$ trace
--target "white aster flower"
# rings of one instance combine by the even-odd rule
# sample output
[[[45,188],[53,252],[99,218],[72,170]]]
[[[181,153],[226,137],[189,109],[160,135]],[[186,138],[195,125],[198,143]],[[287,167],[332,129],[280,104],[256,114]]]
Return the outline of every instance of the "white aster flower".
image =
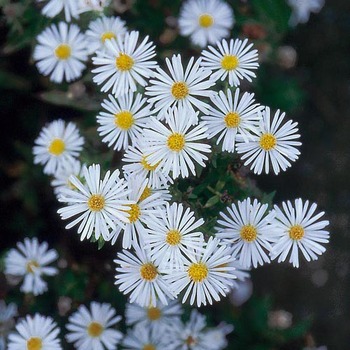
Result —
[[[232,325],[223,322],[218,326],[214,328],[210,328],[206,330],[201,338],[203,345],[204,343],[205,349],[212,350],[222,350],[227,348],[228,342],[226,338],[226,336],[232,332],[234,328]]]
[[[253,134],[248,142],[237,138],[237,152],[241,155],[241,159],[245,160],[244,165],[250,165],[250,169],[256,174],[260,174],[264,171],[268,175],[271,165],[273,172],[277,175],[282,170],[284,171],[292,165],[290,164],[298,159],[300,152],[296,147],[300,146],[302,142],[295,141],[301,137],[298,133],[298,123],[291,120],[284,122],[285,113],[281,113],[277,110],[271,122],[270,116],[270,108],[267,106],[261,114],[260,126],[256,133],[253,129]]]
[[[133,328],[128,330],[126,335],[122,343],[124,349],[127,350],[172,350],[168,346],[169,342],[168,337],[163,334],[159,329],[151,329],[147,327],[141,325],[137,325]]]
[[[203,112],[206,112],[209,105],[203,101],[203,97],[211,97],[216,93],[212,90],[208,89],[216,83],[211,78],[211,71],[200,66],[201,59],[197,59],[194,63],[194,57],[191,57],[185,71],[182,64],[181,54],[173,55],[171,61],[167,58],[165,59],[170,75],[169,75],[162,69],[157,67],[157,73],[155,73],[155,79],[150,79],[150,85],[146,87],[146,95],[151,96],[148,100],[148,103],[155,104],[153,112],[160,112],[159,119],[163,119],[168,108],[172,106],[185,106],[192,109],[197,108]],[[195,114],[191,114],[192,122],[195,125],[198,121]]]
[[[150,115],[150,110],[149,106],[146,102],[146,98],[143,98],[141,94],[134,94],[131,90],[130,92],[116,99],[112,95],[108,95],[109,100],[105,99],[102,104],[102,107],[108,111],[106,112],[102,111],[97,117],[97,122],[100,125],[97,130],[102,138],[103,137],[102,141],[108,144],[108,147],[113,147],[114,150],[126,149],[129,144],[135,145],[141,137],[143,130],[147,123]]]
[[[66,203],[67,206],[57,210],[63,220],[69,219],[75,217],[66,227],[68,229],[80,223],[77,231],[81,236],[81,240],[88,239],[94,234],[96,241],[101,235],[105,241],[110,239],[110,230],[115,228],[116,224],[122,226],[129,221],[125,209],[125,205],[131,203],[125,198],[128,193],[126,189],[127,183],[119,177],[120,173],[117,169],[112,174],[108,170],[102,181],[101,177],[99,164],[93,164],[87,168],[84,167],[83,172],[84,184],[76,176],[72,175],[69,180],[76,189],[62,189],[60,201]]]
[[[88,46],[91,53],[93,53],[99,49],[104,49],[106,40],[115,39],[119,36],[119,39],[123,39],[124,36],[127,30],[124,21],[119,17],[103,17],[98,18],[90,23],[88,29],[85,33],[89,46]]]
[[[34,59],[39,72],[45,76],[50,76],[50,80],[56,83],[60,83],[64,81],[70,82],[82,76],[82,73],[86,66],[85,63],[88,58],[87,42],[86,41],[85,35],[80,32],[80,28],[74,24],[69,25],[64,22],[59,22],[57,26],[54,24],[44,30],[37,38],[38,43],[35,48],[33,54]]]
[[[76,189],[69,180],[70,176],[73,175],[81,179],[83,175],[82,171],[83,167],[79,160],[74,160],[71,162],[67,162],[62,165],[57,171],[54,175],[54,177],[51,182],[51,186],[53,187],[55,194],[58,200],[61,194],[61,190],[65,188]]]
[[[93,64],[99,66],[91,71],[95,74],[93,81],[99,85],[104,84],[101,89],[102,92],[108,92],[110,89],[116,97],[125,94],[130,90],[133,92],[137,90],[137,84],[143,86],[147,85],[146,79],[154,75],[153,71],[157,66],[156,61],[150,61],[156,54],[153,42],[148,42],[148,36],[138,45],[139,31],[133,31],[125,34],[123,39],[117,35],[117,39],[105,40],[105,50],[97,52],[97,56],[92,58]]]
[[[216,81],[220,79],[223,81],[228,78],[229,86],[239,86],[241,80],[245,79],[251,82],[256,76],[253,71],[259,67],[258,60],[258,52],[256,49],[252,49],[253,45],[252,43],[248,45],[248,40],[230,39],[230,41],[223,39],[222,41],[216,43],[217,49],[209,45],[208,50],[203,50],[202,55],[202,66],[214,71],[211,78]]]
[[[43,127],[35,141],[35,144],[33,148],[34,159],[34,163],[44,165],[44,174],[53,175],[62,168],[68,167],[70,162],[72,164],[79,155],[84,143],[84,138],[80,134],[78,129],[74,123],[70,122],[67,125],[63,120],[59,119],[52,122]]]
[[[77,311],[70,316],[66,327],[68,331],[66,338],[67,342],[73,343],[76,350],[104,350],[102,349],[113,350],[117,349],[117,345],[123,336],[121,332],[115,329],[115,325],[121,320],[121,316],[116,316],[116,311],[109,303],[100,303],[93,301],[90,305],[90,309],[83,305],[80,305]]]
[[[56,324],[51,317],[46,317],[36,313],[33,317],[27,315],[26,318],[19,322],[16,326],[16,333],[9,334],[8,350],[35,350],[39,349],[46,350],[63,350],[58,336],[60,331]]]
[[[268,209],[268,204],[262,204],[255,199],[252,203],[250,197],[242,201],[238,201],[237,205],[233,203],[231,207],[227,207],[228,214],[220,212],[221,219],[218,220],[218,224],[222,227],[216,227],[217,232],[216,236],[222,240],[225,244],[232,245],[232,256],[236,258],[239,254],[239,263],[245,268],[250,268],[252,264],[255,267],[270,262],[268,254],[271,250],[270,242],[274,241],[274,236],[272,233],[273,227],[272,223],[275,215],[274,210],[267,213]]]
[[[15,322],[14,318],[18,313],[17,309],[17,305],[13,303],[11,303],[7,305],[6,304],[4,300],[0,300],[0,348],[1,350],[5,350],[6,348],[6,343],[7,337],[10,332],[14,326]]]
[[[325,0],[288,0],[288,4],[292,9],[292,14],[289,21],[289,25],[294,27],[295,26],[299,23],[304,23],[308,22],[311,12],[316,13],[318,13],[323,7],[325,3]]]
[[[201,47],[204,47],[208,44],[214,44],[218,41],[228,36],[234,24],[234,16],[232,8],[225,2],[221,0],[188,0],[183,3],[180,12],[178,22],[180,34],[184,36],[190,36],[192,43]]]
[[[160,215],[160,211],[159,207],[163,206],[165,203],[160,193],[155,192],[151,193],[148,188],[148,180],[138,176],[139,177],[127,177],[127,187],[129,194],[126,196],[130,203],[134,204],[128,204],[128,209],[124,209],[129,221],[124,227],[123,238],[122,247],[128,249],[136,242],[143,246],[144,238],[146,232],[145,225],[148,225],[152,219],[151,214]],[[111,234],[110,238],[112,244],[115,243],[122,229],[118,226]]]
[[[117,273],[115,277],[116,279],[115,284],[119,286],[119,290],[125,294],[131,293],[130,298],[131,303],[135,302],[143,307],[156,306],[159,301],[166,306],[168,303],[168,299],[174,299],[175,295],[171,288],[169,283],[165,279],[163,273],[155,263],[154,259],[150,258],[146,251],[136,243],[133,246],[135,250],[135,255],[124,249],[122,253],[118,253],[118,258],[114,262],[121,266],[116,268]]]
[[[169,125],[166,126],[152,116],[147,130],[146,128],[144,132],[145,147],[144,152],[148,154],[147,161],[152,166],[157,164],[161,168],[163,173],[167,175],[171,172],[172,179],[175,179],[180,176],[184,178],[189,176],[190,173],[195,175],[195,162],[201,166],[205,167],[204,161],[209,158],[202,153],[211,153],[211,148],[209,144],[204,143],[207,136],[207,128],[202,124],[192,127],[193,118],[189,115],[194,112],[184,107],[175,108],[169,108],[167,118]]]
[[[232,279],[237,278],[234,274],[234,268],[228,265],[235,258],[230,254],[231,250],[227,245],[219,245],[222,243],[217,239],[210,236],[209,240],[200,251],[194,251],[185,261],[182,270],[173,270],[170,275],[165,276],[167,280],[172,283],[172,287],[176,294],[186,289],[182,301],[184,304],[190,295],[190,304],[192,305],[196,302],[197,306],[212,304],[213,300],[220,301],[220,295],[225,296],[229,291],[232,284]]]
[[[150,255],[155,259],[156,263],[170,269],[181,269],[187,256],[193,254],[194,249],[198,251],[202,248],[204,240],[202,232],[195,231],[204,223],[203,219],[196,220],[192,211],[188,207],[185,211],[182,204],[174,203],[171,205],[167,204],[165,210],[161,210],[159,218],[152,216],[152,219],[148,221],[147,234],[144,238],[145,245],[145,249],[150,249]]]
[[[123,165],[123,169],[124,173],[128,176],[140,176],[149,179],[149,183],[150,188],[155,189],[165,189],[169,186],[168,184],[173,182],[170,176],[163,174],[158,164],[152,165],[148,162],[148,156],[141,150],[145,147],[138,145],[128,147],[124,155],[123,162],[128,164]]]
[[[299,249],[307,261],[317,260],[319,255],[322,255],[326,249],[322,244],[329,243],[329,232],[323,229],[330,224],[328,220],[318,221],[325,214],[322,212],[315,214],[317,207],[316,203],[309,205],[309,200],[303,201],[300,197],[293,203],[289,201],[282,203],[282,209],[275,205],[276,217],[275,223],[276,241],[272,248],[271,255],[271,259],[278,258],[278,262],[285,261],[290,252],[289,262],[295,267],[299,267]]]
[[[21,277],[24,279],[23,283],[20,289],[23,292],[28,293],[32,293],[35,295],[43,294],[47,289],[47,283],[41,278],[46,275],[51,276],[56,275],[58,272],[57,268],[47,266],[58,258],[58,254],[56,250],[52,249],[48,249],[48,245],[45,241],[40,244],[36,238],[30,239],[25,237],[24,243],[20,242],[17,243],[17,249],[14,248],[9,251],[5,259],[5,275]]]
[[[69,23],[72,19],[72,17],[76,19],[79,17],[78,5],[78,1],[76,0],[49,0],[42,10],[42,14],[48,17],[52,18],[57,16],[60,12],[64,11],[65,19]],[[35,0],[38,2],[42,2],[47,0]]]
[[[219,144],[222,140],[222,151],[235,152],[235,143],[237,134],[247,141],[249,142],[250,132],[257,129],[261,117],[258,113],[263,107],[256,103],[254,105],[254,94],[246,92],[239,99],[240,89],[236,89],[233,99],[230,89],[227,90],[227,97],[222,90],[216,95],[211,98],[212,103],[214,107],[210,107],[208,114],[203,116],[202,119],[208,128],[208,138],[211,138],[219,134],[216,144]]]
[[[168,304],[165,305],[160,302],[155,306],[150,306],[142,307],[134,303],[127,303],[125,312],[126,324],[130,326],[131,325],[139,325],[143,328],[147,329],[148,328],[153,329],[158,332],[164,329],[171,328],[175,322],[179,321],[183,311],[180,304],[175,300],[168,300]]]
[[[78,5],[79,13],[87,12],[88,11],[92,11],[103,12],[103,11],[106,7],[110,5],[111,1],[112,0],[76,0],[74,1],[78,1]]]

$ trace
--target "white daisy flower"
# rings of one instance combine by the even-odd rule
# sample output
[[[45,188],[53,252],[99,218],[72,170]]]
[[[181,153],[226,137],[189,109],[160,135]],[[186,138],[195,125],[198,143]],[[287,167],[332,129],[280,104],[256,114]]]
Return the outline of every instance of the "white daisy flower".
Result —
[[[17,248],[10,249],[5,258],[5,275],[21,277],[24,279],[20,290],[25,293],[32,293],[36,296],[44,293],[47,289],[47,284],[42,277],[46,275],[49,276],[53,276],[58,273],[58,269],[47,265],[58,259],[58,254],[56,250],[52,249],[48,249],[48,245],[46,241],[39,244],[37,238],[30,239],[25,237],[24,243],[20,242],[17,243]]]
[[[171,172],[172,179],[175,179],[180,176],[184,178],[189,176],[189,172],[195,176],[195,162],[204,167],[207,165],[203,162],[209,158],[202,153],[211,153],[211,146],[203,142],[207,137],[207,128],[202,124],[192,127],[193,118],[189,115],[194,112],[182,106],[178,108],[174,107],[169,109],[167,114],[168,126],[166,126],[159,121],[152,117],[147,129],[144,130],[145,149],[145,153],[148,154],[147,161],[151,166],[158,165],[166,176]],[[203,140],[202,143],[197,142]]]
[[[205,223],[203,219],[196,220],[192,211],[188,207],[185,211],[182,204],[174,203],[170,206],[167,202],[166,208],[160,212],[160,218],[153,217],[148,221],[147,234],[144,238],[145,245],[145,249],[150,249],[150,255],[154,258],[156,263],[171,270],[182,268],[184,262],[189,255],[193,254],[194,249],[198,251],[202,248],[204,240],[202,232],[195,231]]]
[[[44,30],[37,38],[38,43],[35,48],[33,53],[33,57],[39,72],[45,76],[50,76],[50,80],[56,83],[60,83],[64,81],[70,82],[82,76],[82,73],[86,66],[85,63],[88,58],[87,42],[84,34],[80,33],[80,28],[74,24],[69,25],[64,22],[60,22],[57,26],[54,24]]]
[[[218,224],[222,227],[216,227],[217,232],[216,236],[222,240],[225,244],[232,245],[232,256],[236,258],[239,254],[239,262],[244,268],[256,267],[270,262],[268,254],[271,250],[270,242],[274,240],[272,221],[273,222],[275,216],[275,212],[271,210],[268,214],[268,204],[262,204],[255,199],[252,203],[250,197],[242,201],[238,201],[237,205],[232,203],[231,207],[227,207],[228,214],[220,212],[221,219],[218,220]]]
[[[135,250],[135,255],[124,249],[122,253],[118,253],[118,258],[114,262],[121,266],[116,268],[117,273],[115,277],[116,279],[115,284],[119,286],[119,290],[125,294],[131,293],[130,298],[131,303],[135,302],[143,307],[156,306],[159,301],[166,306],[168,303],[168,299],[174,299],[175,295],[171,288],[169,283],[165,279],[163,275],[163,271],[155,264],[154,259],[150,258],[147,252],[136,243],[133,246]]]
[[[72,19],[72,17],[76,19],[79,17],[78,4],[77,0],[49,0],[46,5],[42,8],[42,11],[41,11],[44,16],[51,17],[51,18],[56,17],[59,13],[63,11],[65,16],[65,20],[69,23]],[[46,0],[36,0],[36,2],[41,2],[45,1],[46,3]]]
[[[122,345],[125,350],[173,350],[168,347],[168,337],[164,336],[164,334],[158,329],[151,329],[147,327],[141,325],[137,325],[133,328],[128,330],[126,335],[123,340]]]
[[[217,48],[208,45],[208,50],[202,50],[202,58],[201,65],[214,71],[211,78],[216,81],[220,79],[222,81],[228,78],[229,86],[239,86],[242,79],[245,79],[252,83],[252,78],[256,78],[256,74],[253,71],[259,67],[258,60],[258,52],[256,49],[252,49],[253,45],[252,43],[248,45],[248,40],[230,39],[230,41],[223,39],[222,41],[216,43]]]
[[[125,316],[127,326],[134,325],[138,325],[145,329],[149,328],[159,332],[163,329],[172,327],[174,323],[179,321],[183,311],[180,304],[174,300],[168,300],[168,304],[166,306],[160,302],[155,306],[150,306],[142,307],[134,303],[127,303],[126,305]]]
[[[97,52],[97,56],[92,58],[93,64],[99,66],[91,71],[95,74],[93,81],[99,85],[104,84],[101,89],[102,92],[107,92],[110,90],[117,97],[126,93],[130,90],[133,92],[137,90],[137,84],[143,86],[147,85],[146,79],[154,75],[153,71],[157,66],[157,61],[150,61],[156,54],[153,42],[148,42],[148,36],[138,45],[139,31],[133,31],[125,34],[123,39],[117,35],[117,39],[105,40],[105,50]]]
[[[14,318],[18,313],[17,309],[17,305],[13,303],[11,303],[7,305],[6,304],[4,300],[0,300],[0,348],[1,350],[5,350],[6,348],[7,339],[8,335],[14,326],[15,322]]]
[[[300,197],[293,203],[289,201],[282,203],[282,209],[275,205],[276,219],[274,223],[276,234],[276,241],[272,248],[271,255],[271,259],[276,259],[278,256],[278,262],[285,261],[290,252],[289,262],[295,267],[299,267],[299,249],[307,261],[317,260],[319,255],[322,255],[327,249],[322,245],[329,242],[329,232],[323,229],[330,224],[328,220],[318,221],[325,214],[322,212],[315,214],[317,207],[316,203],[309,205],[309,200],[303,201]]]
[[[220,295],[225,296],[229,291],[232,284],[232,279],[236,278],[233,267],[228,266],[230,262],[234,259],[230,253],[230,248],[225,245],[221,245],[220,241],[210,236],[209,240],[199,252],[194,251],[192,255],[189,255],[185,262],[182,270],[173,270],[170,275],[165,276],[167,280],[172,283],[172,287],[176,294],[186,289],[182,301],[184,304],[190,295],[190,304],[192,305],[196,302],[197,308],[202,305],[212,304],[213,300],[220,301]]]
[[[228,342],[226,338],[226,336],[232,332],[234,328],[232,325],[223,322],[218,326],[214,328],[210,328],[206,330],[201,338],[203,345],[204,343],[205,349],[212,350],[222,350],[227,348]]]
[[[112,0],[78,0],[78,5],[79,13],[87,12],[88,11],[92,11],[103,12],[103,11],[106,7],[110,5],[111,1]]]
[[[127,30],[125,22],[119,17],[107,17],[103,16],[103,17],[98,18],[90,23],[88,29],[85,33],[87,40],[89,43],[89,49],[92,54],[99,49],[104,49],[106,40],[115,39],[119,36],[122,40]]]
[[[254,94],[252,93],[245,92],[240,99],[240,88],[236,89],[233,99],[230,89],[227,90],[227,97],[222,90],[216,95],[211,98],[212,103],[214,107],[210,107],[208,115],[204,115],[202,118],[208,128],[208,139],[220,134],[215,144],[219,144],[222,140],[222,151],[235,152],[235,147],[236,135],[239,134],[247,141],[249,140],[250,132],[257,129],[261,116],[257,113],[264,108],[257,103],[254,104]]]
[[[124,210],[127,215],[129,222],[124,225],[122,248],[129,249],[136,241],[142,246],[146,233],[145,225],[148,225],[152,219],[151,214],[160,215],[160,210],[158,207],[165,205],[165,201],[161,197],[160,193],[149,193],[147,185],[149,180],[139,177],[127,177],[127,189],[129,189],[127,198],[131,204],[127,204],[129,209]],[[111,234],[110,239],[112,244],[114,245],[121,231],[121,227],[117,227]]]
[[[212,90],[208,89],[216,83],[211,78],[211,71],[200,67],[201,60],[197,59],[194,63],[194,57],[191,57],[185,71],[182,64],[181,54],[173,55],[171,61],[167,58],[165,59],[170,75],[168,75],[162,68],[157,68],[155,75],[156,80],[150,79],[150,85],[146,87],[145,95],[152,96],[148,99],[148,103],[155,104],[153,112],[160,112],[159,119],[163,119],[166,111],[172,106],[185,106],[192,109],[195,107],[205,113],[210,106],[203,101],[203,97],[211,97],[216,93]],[[198,121],[195,114],[190,114],[193,118],[192,123],[196,124]]]
[[[76,189],[62,189],[60,201],[66,203],[67,206],[57,210],[63,220],[77,217],[66,226],[67,230],[80,223],[77,231],[81,236],[81,240],[88,239],[94,234],[96,241],[101,235],[105,241],[110,239],[110,230],[115,229],[116,224],[123,226],[123,224],[129,222],[128,215],[125,210],[125,205],[133,204],[125,198],[128,193],[126,189],[127,183],[119,177],[120,173],[117,169],[112,174],[108,170],[102,181],[100,174],[100,164],[93,164],[87,168],[84,167],[83,172],[84,184],[76,176],[72,175],[69,180]]]
[[[58,336],[60,331],[56,324],[51,317],[46,317],[36,313],[33,317],[27,315],[26,318],[19,322],[16,326],[16,333],[9,334],[8,350],[36,350],[40,349],[44,350],[48,349],[53,350],[63,350]]]
[[[59,119],[48,124],[41,130],[39,135],[36,139],[33,149],[34,159],[34,164],[39,164],[44,165],[44,173],[50,175],[54,174],[63,167],[67,167],[69,163],[73,163],[79,155],[84,143],[84,138],[80,134],[78,129],[74,123],[70,122],[67,125],[63,120]]]
[[[205,47],[208,43],[213,44],[225,37],[228,37],[234,24],[234,16],[232,8],[225,2],[220,0],[186,0],[183,4],[180,10],[178,22],[180,34],[184,36],[190,36],[192,43],[201,47]]]
[[[174,183],[170,176],[163,174],[158,164],[152,165],[148,162],[148,156],[141,150],[145,147],[138,145],[128,147],[124,155],[123,162],[128,164],[123,165],[123,170],[126,175],[131,177],[134,176],[140,176],[149,179],[149,183],[150,188],[155,189],[166,189],[169,185],[169,183]]]
[[[292,9],[292,14],[289,21],[289,25],[294,27],[295,26],[299,23],[304,23],[308,22],[311,13],[318,13],[323,7],[325,3],[325,0],[288,0],[288,4]]]
[[[74,175],[80,179],[81,179],[83,175],[82,171],[83,167],[79,160],[74,160],[71,162],[67,162],[60,167],[55,174],[51,182],[51,186],[53,187],[55,194],[58,200],[61,194],[61,190],[65,188],[76,189],[69,180],[70,176]]]
[[[109,303],[100,303],[93,301],[90,305],[90,309],[83,305],[80,305],[77,311],[70,316],[66,325],[68,332],[66,335],[66,342],[73,343],[76,350],[101,350],[105,349],[110,350],[117,349],[117,345],[123,337],[123,334],[119,331],[115,329],[115,325],[121,320],[121,316],[116,316],[116,311]]]
[[[250,165],[250,169],[256,174],[260,174],[264,171],[267,175],[270,171],[271,164],[273,172],[277,175],[282,170],[284,171],[292,165],[290,164],[298,159],[300,152],[296,147],[300,146],[302,142],[295,141],[301,137],[298,133],[298,123],[289,120],[282,124],[285,114],[277,110],[272,120],[270,118],[270,108],[267,106],[261,114],[261,119],[259,128],[257,132],[252,130],[253,133],[248,143],[243,140],[237,139],[237,152],[241,155],[241,159],[245,160],[244,165]]]
[[[100,125],[97,130],[102,138],[103,137],[102,141],[108,144],[108,147],[113,147],[114,150],[126,149],[129,144],[135,145],[140,138],[147,123],[150,115],[150,107],[146,102],[146,98],[143,98],[141,94],[134,94],[131,90],[130,92],[116,99],[112,95],[108,95],[109,100],[105,99],[102,104],[102,107],[108,111],[106,112],[101,112],[97,117],[97,122]]]

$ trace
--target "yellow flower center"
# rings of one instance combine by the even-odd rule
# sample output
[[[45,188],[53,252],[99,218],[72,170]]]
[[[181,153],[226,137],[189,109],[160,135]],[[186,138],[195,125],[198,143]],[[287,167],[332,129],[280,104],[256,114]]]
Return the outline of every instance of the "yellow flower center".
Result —
[[[241,228],[240,233],[241,238],[247,242],[251,242],[255,240],[257,236],[257,232],[256,228],[252,225],[245,225]]]
[[[128,71],[133,67],[134,63],[134,62],[133,58],[126,54],[122,53],[120,53],[115,62],[117,69],[121,71]]]
[[[132,126],[134,123],[134,119],[133,114],[129,111],[122,111],[120,112],[115,114],[114,117],[115,118],[114,121],[116,126],[123,130],[129,130]]]
[[[116,35],[112,32],[106,32],[101,35],[101,40],[103,43],[107,40],[114,39],[116,38]]]
[[[277,141],[276,137],[270,133],[264,133],[260,138],[260,142],[259,140],[260,147],[266,151],[269,151],[276,147]]]
[[[147,311],[147,317],[152,321],[158,320],[161,316],[161,310],[159,308],[155,307],[149,307]]]
[[[289,235],[291,239],[295,240],[299,240],[303,238],[305,233],[304,228],[300,225],[293,225],[289,230]]]
[[[199,262],[201,263],[192,263],[189,267],[187,273],[188,271],[188,275],[193,282],[198,283],[196,282],[201,282],[208,277],[208,270],[207,266],[203,263]]]
[[[142,265],[140,269],[140,272],[142,279],[149,281],[152,281],[157,277],[158,273],[158,272],[155,266],[151,263],[146,263]]]
[[[174,229],[176,230],[171,230],[167,232],[166,239],[166,243],[168,243],[170,245],[178,245],[180,243],[181,239],[181,234],[178,230]]]
[[[55,52],[56,57],[61,60],[67,60],[71,55],[71,47],[67,44],[61,44],[56,47]]]
[[[207,14],[202,14],[201,16],[200,14],[198,21],[200,26],[206,28],[211,27],[214,23],[214,19],[211,15]]]
[[[146,344],[146,346],[145,344],[142,350],[156,350],[156,347],[154,345],[150,344]]]
[[[195,344],[196,343],[195,339],[191,336],[188,336],[188,337],[185,342],[186,342],[187,345],[190,346]]]
[[[27,341],[27,350],[41,350],[43,347],[42,343],[42,339],[38,337],[32,337],[28,340]]]
[[[135,222],[139,219],[141,212],[140,208],[138,204],[131,204],[130,206],[130,210],[127,211],[127,212],[129,215],[129,219],[130,223],[134,223]]]
[[[153,166],[148,163],[147,160],[147,156],[142,156],[141,163],[141,164],[144,168],[145,170],[150,171],[154,171],[156,169],[160,162],[159,162],[154,165]]]
[[[63,140],[58,138],[57,138],[51,141],[53,142],[50,143],[49,150],[48,148],[50,154],[57,156],[61,155],[65,150],[65,144]]]
[[[182,134],[176,133],[174,133],[169,136],[167,141],[167,145],[171,151],[174,151],[179,152],[184,148],[185,144],[185,138]]]
[[[239,65],[239,60],[237,56],[233,55],[224,55],[221,61],[221,65],[224,70],[230,71],[236,69]]]
[[[33,274],[36,268],[40,267],[39,266],[38,262],[34,260],[32,260],[28,262],[26,266],[26,269],[28,273],[32,273]]]
[[[180,100],[184,98],[188,95],[189,91],[187,84],[184,82],[176,82],[172,85],[171,92],[172,94],[175,99]]]
[[[96,322],[91,322],[88,327],[87,330],[88,333],[90,337],[99,337],[102,333],[104,329],[102,325],[100,323]]]
[[[88,207],[89,207],[91,211],[100,211],[104,208],[105,202],[105,200],[103,196],[98,194],[92,194],[88,201]]]
[[[146,186],[139,199],[139,202],[141,202],[147,198],[152,194],[152,189],[150,187]]]
[[[227,128],[236,128],[239,126],[240,122],[240,115],[236,112],[230,112],[225,116],[224,120]]]

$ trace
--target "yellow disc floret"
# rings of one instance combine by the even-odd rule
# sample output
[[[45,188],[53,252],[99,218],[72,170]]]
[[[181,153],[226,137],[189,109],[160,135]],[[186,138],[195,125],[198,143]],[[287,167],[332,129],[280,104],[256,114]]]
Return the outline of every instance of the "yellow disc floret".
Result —
[[[100,323],[96,322],[91,322],[88,327],[87,330],[88,333],[90,337],[99,337],[102,333],[104,329],[104,328]]]
[[[240,231],[240,235],[243,240],[247,242],[253,242],[257,237],[257,229],[252,225],[248,224],[243,226],[242,227]]]
[[[29,262],[28,260],[26,267],[26,271],[29,273],[34,273],[35,269],[37,269],[39,266],[38,262],[34,260],[30,260]]]
[[[107,40],[114,39],[116,38],[116,35],[112,32],[106,32],[101,35],[101,40],[103,43]]]
[[[57,139],[52,140],[49,146],[48,152],[52,154],[52,155],[57,156],[61,155],[65,150],[65,144],[63,140],[59,138],[55,138]]]
[[[152,344],[148,344],[144,345],[142,350],[156,350],[156,347]]]
[[[149,281],[152,281],[157,277],[158,273],[157,269],[154,264],[150,263],[146,263],[142,265],[140,269],[140,272],[142,279]]]
[[[32,337],[28,340],[27,341],[27,350],[41,350],[43,347],[42,343],[42,339],[38,337]]]
[[[123,71],[128,71],[133,67],[134,63],[134,62],[133,58],[126,54],[122,53],[120,53],[118,57],[116,59],[115,64],[118,70]]]
[[[139,218],[141,214],[141,212],[140,208],[138,204],[132,204],[131,203],[130,208],[127,212],[129,215],[129,219],[130,223],[132,223],[136,222]]]
[[[208,269],[206,265],[204,263],[200,262],[201,263],[192,263],[189,267],[187,272],[189,277],[192,281],[196,283],[201,282],[208,277]]]
[[[228,112],[224,118],[224,121],[226,125],[227,128],[236,128],[239,126],[240,122],[240,115],[236,112]]]
[[[149,307],[147,311],[147,317],[152,321],[158,320],[161,316],[161,310],[159,308],[155,307]]]
[[[102,195],[96,194],[92,194],[94,195],[91,195],[88,201],[88,207],[89,207],[91,211],[101,211],[104,207],[105,203],[105,199]]]
[[[119,128],[123,130],[128,130],[132,127],[134,123],[134,119],[133,114],[129,111],[122,111],[120,112],[115,114],[114,116],[115,120],[114,118],[115,125]]]
[[[183,99],[188,95],[189,91],[187,84],[184,82],[176,82],[172,85],[171,92],[173,96],[176,100],[180,100]]]
[[[214,18],[209,14],[203,14],[199,16],[198,21],[199,25],[204,28],[208,28],[212,26],[214,23]]]
[[[181,234],[178,230],[174,229],[173,230],[169,230],[166,235],[166,243],[168,243],[170,245],[178,245],[180,243],[181,239]]]
[[[304,228],[300,225],[293,225],[289,230],[289,237],[294,240],[299,240],[303,238],[305,233]]]
[[[56,57],[61,60],[67,60],[71,55],[71,47],[67,44],[61,44],[56,47],[55,52]]]
[[[233,55],[224,55],[221,61],[221,66],[224,70],[231,71],[235,69],[239,66],[239,60],[237,56]]]
[[[154,165],[150,165],[147,160],[147,156],[142,156],[141,163],[141,164],[144,168],[145,170],[150,171],[154,171],[156,169],[160,162],[159,162]]]
[[[180,152],[184,147],[185,145],[185,138],[182,134],[178,133],[173,133],[168,137],[167,144],[168,148],[172,151]]]
[[[260,138],[260,142],[259,140],[260,147],[266,151],[270,151],[270,150],[274,149],[277,144],[277,140],[275,136],[273,134],[269,133],[264,133]]]
[[[141,202],[147,198],[152,194],[152,189],[150,187],[146,186],[140,197],[138,202]]]

